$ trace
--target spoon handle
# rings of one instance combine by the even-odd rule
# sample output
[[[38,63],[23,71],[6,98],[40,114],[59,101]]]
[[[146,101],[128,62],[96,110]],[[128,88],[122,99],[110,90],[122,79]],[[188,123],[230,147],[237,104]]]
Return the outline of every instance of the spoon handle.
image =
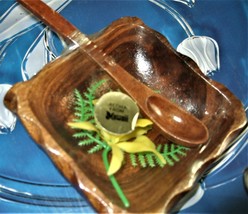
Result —
[[[77,28],[58,13],[56,12],[50,7],[46,4],[40,0],[18,0],[18,2],[22,4],[24,7],[30,11],[44,23],[49,26],[53,30],[58,33],[64,39],[67,44],[74,44],[77,40],[78,34],[81,38],[83,36],[87,37],[82,33],[77,29]]]
[[[120,86],[138,105],[144,114],[152,120],[165,136],[168,139],[176,143],[186,146],[192,147],[206,142],[208,138],[208,131],[205,125],[195,117],[176,105],[166,98],[157,94],[148,87],[136,79],[122,67],[110,56],[105,55],[102,50],[98,48],[96,44],[60,15],[43,2],[39,0],[17,0],[22,4],[56,32],[62,36],[69,43],[79,44],[79,50],[86,53],[112,77]],[[178,118],[180,121],[175,120],[174,118]]]

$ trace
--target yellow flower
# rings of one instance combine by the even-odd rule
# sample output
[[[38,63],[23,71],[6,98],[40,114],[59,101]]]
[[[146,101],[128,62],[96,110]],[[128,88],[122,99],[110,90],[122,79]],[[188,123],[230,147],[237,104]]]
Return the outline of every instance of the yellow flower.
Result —
[[[91,123],[86,121],[82,122],[72,123],[67,124],[73,128],[77,128],[89,131],[93,131],[98,132],[103,140],[111,147],[112,151],[112,156],[109,168],[107,173],[109,176],[115,173],[121,168],[124,157],[124,152],[131,153],[147,152],[151,152],[155,154],[164,165],[166,162],[164,158],[156,149],[155,144],[147,137],[143,135],[147,133],[151,128],[152,121],[145,119],[138,119],[135,128],[135,130],[128,134],[122,135],[115,135],[108,132],[95,126]]]
[[[166,164],[165,160],[161,154],[157,151],[155,146],[154,144],[148,137],[141,135],[136,138],[132,141],[125,142],[119,142],[115,144],[111,145],[112,149],[112,156],[109,169],[108,170],[107,175],[111,175],[117,172],[120,168],[122,164],[124,158],[123,151],[129,153],[149,152],[151,152],[155,154],[160,160],[163,164]]]
[[[96,127],[91,123],[87,121],[82,121],[84,122],[74,122],[68,123],[69,126],[73,128],[81,129],[89,131],[93,131],[97,132],[98,131]]]

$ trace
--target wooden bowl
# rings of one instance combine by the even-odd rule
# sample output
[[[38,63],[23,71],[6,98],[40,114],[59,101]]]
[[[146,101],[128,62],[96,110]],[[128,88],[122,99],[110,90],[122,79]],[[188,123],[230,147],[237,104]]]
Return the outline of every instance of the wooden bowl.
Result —
[[[91,36],[92,39],[103,52],[111,56],[114,60],[131,74],[154,90],[158,90],[165,96],[202,121],[208,127],[210,140],[205,144],[189,150],[186,156],[172,166],[167,165],[163,168],[147,168],[131,167],[127,159],[125,166],[116,174],[116,178],[130,202],[131,206],[125,209],[110,182],[105,170],[100,153],[90,155],[84,148],[78,146],[76,141],[72,136],[73,130],[66,124],[74,118],[74,88],[83,93],[91,84],[102,79],[108,79],[98,96],[110,90],[116,90],[120,87],[111,79],[99,65],[86,54],[81,47],[65,54],[46,66],[34,77],[29,81],[17,84],[6,94],[5,101],[6,106],[18,115],[29,133],[38,144],[42,146],[58,168],[68,180],[86,196],[98,212],[116,213],[127,212],[151,213],[160,212],[169,212],[181,206],[189,193],[194,189],[202,175],[228,147],[244,126],[246,122],[245,112],[240,101],[226,88],[222,85],[205,77],[193,61],[177,53],[163,36],[143,24],[140,19],[127,17],[118,20],[96,35]],[[149,136],[156,144],[171,144],[155,128],[150,131]]]

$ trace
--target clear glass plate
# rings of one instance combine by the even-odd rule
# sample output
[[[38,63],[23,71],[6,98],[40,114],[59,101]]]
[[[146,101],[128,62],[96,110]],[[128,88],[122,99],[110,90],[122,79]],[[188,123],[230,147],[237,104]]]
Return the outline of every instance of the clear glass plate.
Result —
[[[14,130],[5,134],[0,134],[0,212],[38,212],[42,213],[49,212],[95,212],[84,197],[77,192],[63,177],[39,146],[34,143],[18,119]],[[220,70],[214,73],[211,78],[226,85],[243,103],[246,108],[248,106],[247,87],[247,60],[248,56],[247,37],[247,2],[240,0],[210,1],[196,0],[195,6],[191,8],[179,1],[165,1],[183,16],[194,30],[196,35],[205,35],[213,38],[218,42],[220,50]],[[0,61],[0,84],[12,84],[28,79],[37,72],[42,66],[62,53],[63,45],[59,37],[48,30],[33,18],[21,19],[26,14],[17,10],[18,4],[13,0],[6,1],[2,0],[0,11]],[[172,16],[157,6],[146,0],[118,0],[114,1],[100,0],[95,1],[77,0],[66,0],[59,6],[61,14],[86,34],[91,34],[97,32],[108,25],[114,20],[124,16],[136,16],[142,19],[147,25],[163,34],[175,48],[182,41],[187,37],[184,30]],[[182,213],[199,212],[221,212],[230,211],[230,206],[226,206],[222,201],[227,201],[236,205],[238,200],[239,206],[234,209],[243,211],[247,208],[245,200],[246,195],[243,184],[242,174],[247,164],[247,134],[233,148],[224,162],[207,176],[201,185],[204,194],[197,195],[193,206],[181,211]],[[234,204],[232,195],[236,194],[235,202]],[[225,195],[221,194],[225,188]],[[220,206],[215,205],[219,201]],[[19,25],[17,21],[22,21]],[[7,29],[7,33],[2,29]],[[222,195],[220,200],[218,195]],[[211,209],[209,204],[213,205]],[[54,2],[48,0],[46,2]]]

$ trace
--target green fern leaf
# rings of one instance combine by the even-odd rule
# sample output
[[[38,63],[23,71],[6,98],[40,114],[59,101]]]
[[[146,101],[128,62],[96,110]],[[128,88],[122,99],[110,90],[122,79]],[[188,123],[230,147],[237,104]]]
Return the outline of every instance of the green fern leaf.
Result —
[[[84,102],[85,104],[84,116],[84,120],[88,120],[94,116],[94,106],[93,101],[95,100],[95,96],[96,90],[107,80],[101,80],[92,85],[88,88],[87,89],[83,94],[85,98]]]
[[[93,122],[94,121],[93,117],[94,118],[92,114],[93,113],[86,112],[88,113],[85,113],[84,117],[86,121],[92,120],[93,118]]]
[[[86,138],[87,136],[87,132],[77,132],[73,134],[73,137],[76,138]]]
[[[89,100],[93,100],[94,98],[94,97],[91,93],[87,92],[85,92],[84,95],[84,97],[88,99]]]
[[[75,112],[74,115],[78,118],[77,121],[82,121],[83,119],[81,117],[81,113],[77,112]]]
[[[169,148],[168,144],[165,144],[164,146],[163,153],[166,154],[168,153],[168,146]]]
[[[152,153],[147,153],[145,156],[146,160],[148,165],[153,168],[154,167],[156,166],[154,159],[153,160],[154,154]]]
[[[74,109],[75,111],[74,115],[77,117],[79,121],[85,121],[84,114],[85,116],[85,110],[86,108],[84,100],[80,93],[77,89],[74,90],[75,98],[76,100]]]
[[[88,153],[92,154],[100,151],[103,149],[104,149],[102,145],[98,144],[95,145],[95,146],[88,150]]]
[[[156,149],[158,152],[161,152],[162,148],[162,146],[163,145],[159,144]]]
[[[88,88],[86,90],[83,94],[83,97],[80,92],[80,91],[76,89],[74,90],[75,102],[74,112],[75,118],[72,120],[75,122],[87,121],[93,123],[91,124],[95,124],[94,115],[94,106],[93,101],[95,100],[95,96],[96,90],[107,80],[101,80],[92,85]],[[92,144],[97,144],[91,148],[88,152],[93,153],[103,149],[104,142],[102,142],[100,137],[99,134],[93,132],[85,131],[80,130],[80,131],[73,134],[73,137],[79,139],[83,139],[77,143],[80,146],[88,146]]]
[[[143,153],[139,153],[138,155],[138,159],[141,166],[142,167],[144,168],[148,166],[147,165],[144,154]]]
[[[167,164],[171,166],[174,166],[174,162],[167,156],[169,155],[164,155],[163,153],[163,155],[165,159]]]
[[[162,163],[160,159],[155,155],[153,153],[153,157],[155,161],[154,160],[154,165],[155,163],[157,167],[158,166],[162,168],[164,167],[164,163]]]
[[[178,162],[180,160],[176,154],[171,154],[171,158],[175,161]]]
[[[95,94],[97,90],[101,85],[107,81],[108,80],[104,79],[102,80],[101,80],[92,85],[90,88],[88,88],[89,93],[93,95],[95,95]]]
[[[76,104],[79,104],[80,105],[82,101],[82,97],[79,90],[75,89],[74,91],[76,102],[75,100]]]
[[[188,150],[189,152],[190,149],[186,147],[180,145],[179,147],[178,145],[177,153],[181,155],[182,156],[186,156]]]
[[[91,139],[87,139],[79,141],[78,145],[81,146],[87,146],[92,144],[96,142],[95,141]]]
[[[189,149],[186,147],[178,145],[172,144],[167,144],[163,145],[159,144],[156,149],[157,151],[161,153],[166,161],[166,165],[167,164],[171,166],[174,166],[175,162],[181,161],[180,160],[179,156],[186,156],[187,152]],[[163,167],[164,165],[158,157],[152,153],[148,152],[147,153],[131,154],[129,154],[132,166],[138,166],[136,165],[140,164],[140,166],[144,168],[147,167],[153,167],[158,166]],[[137,164],[137,160],[138,158],[138,162]]]
[[[138,166],[136,156],[136,154],[132,153],[131,153],[129,157],[130,157],[131,165],[134,167]]]
[[[186,155],[186,151],[190,150],[189,149],[185,147],[180,145],[170,144],[165,144],[163,150],[163,154],[162,154],[166,161],[168,165],[173,166],[175,162],[176,162],[180,161],[180,157],[179,159],[178,155],[184,156]]]

